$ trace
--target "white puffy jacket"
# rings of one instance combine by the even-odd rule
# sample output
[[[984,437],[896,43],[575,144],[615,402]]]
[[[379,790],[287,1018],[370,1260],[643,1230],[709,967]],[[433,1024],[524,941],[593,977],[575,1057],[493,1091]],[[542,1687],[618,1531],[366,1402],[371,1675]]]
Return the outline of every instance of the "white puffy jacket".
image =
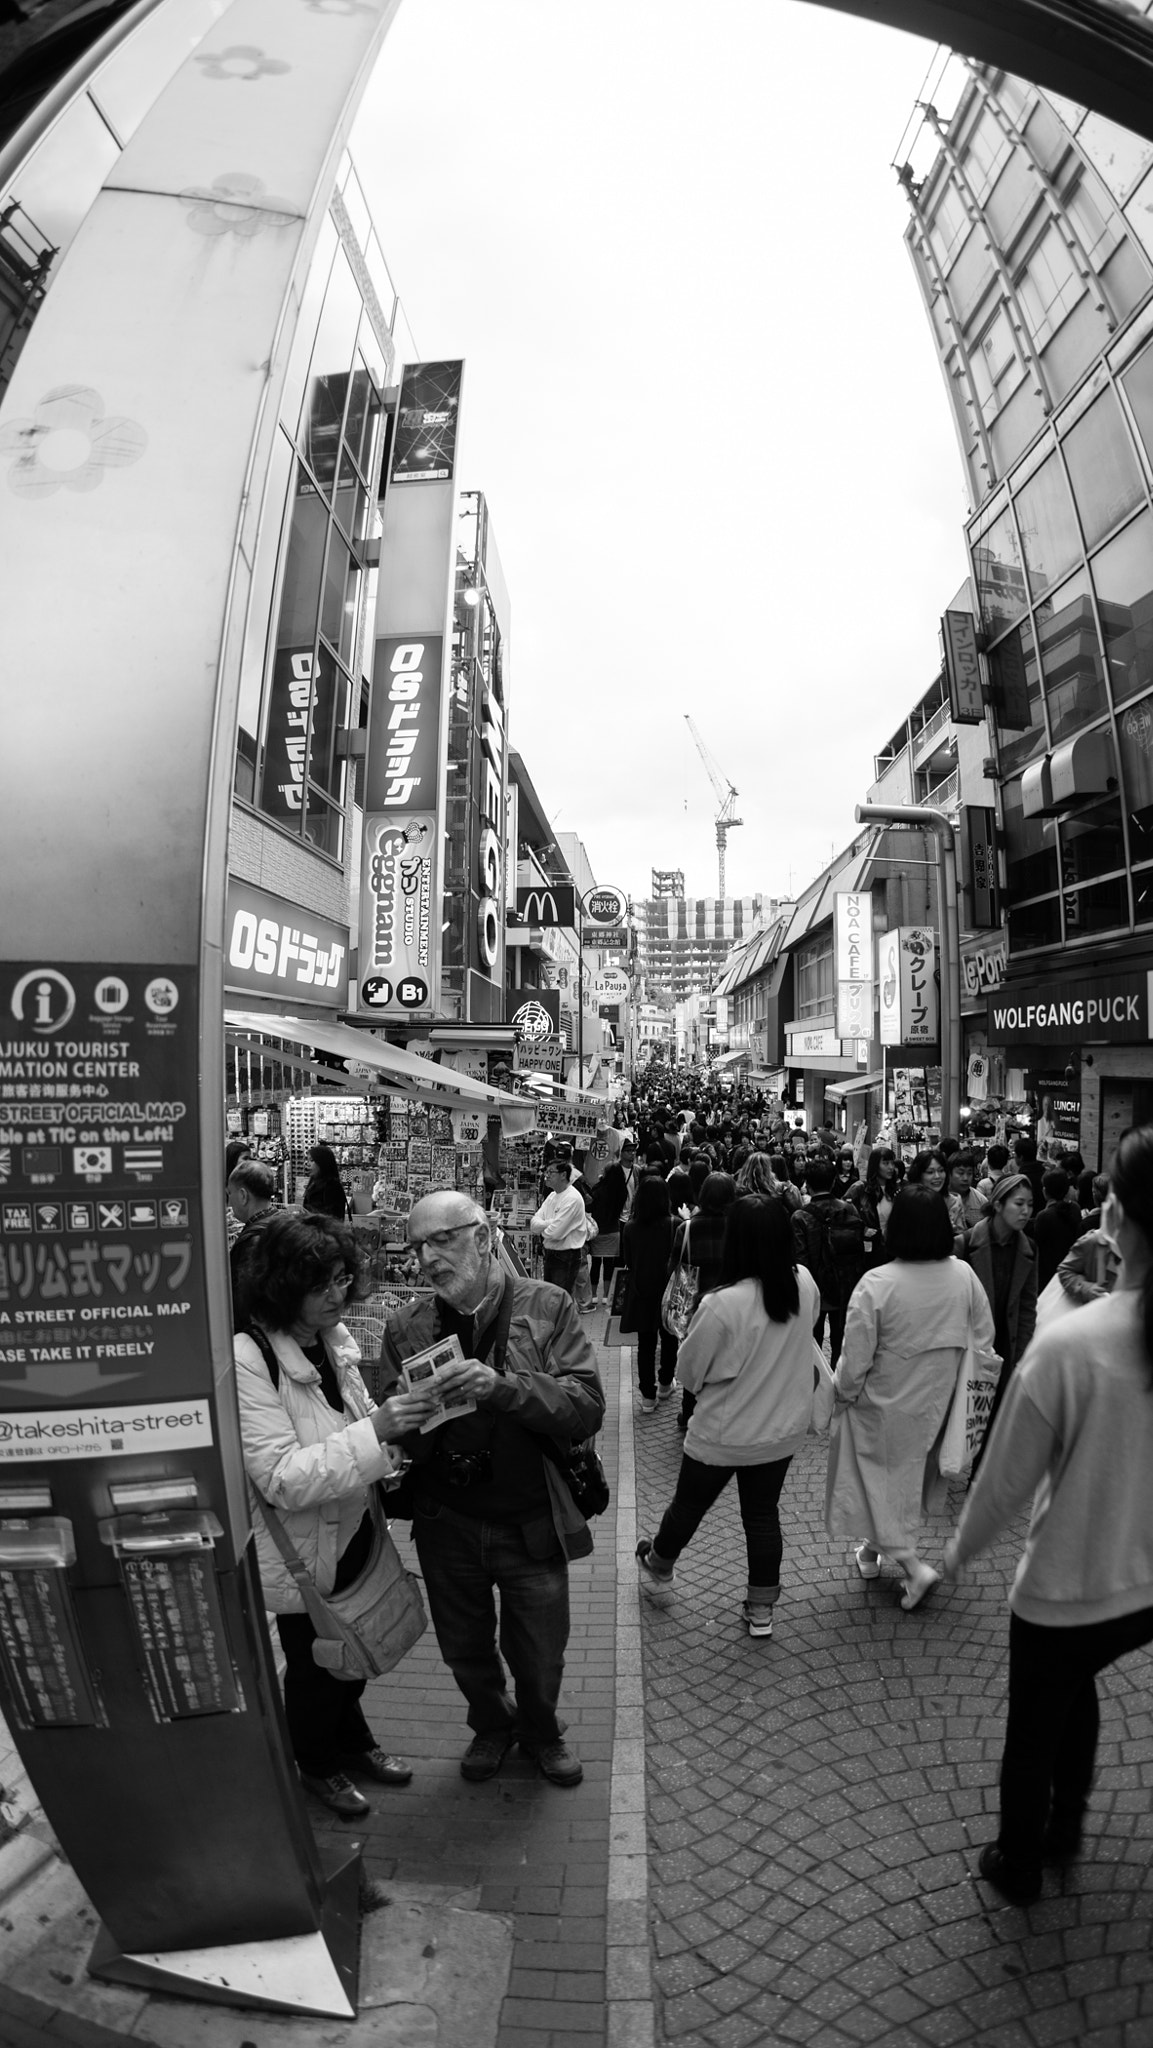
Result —
[[[400,1453],[378,1441],[370,1418],[375,1406],[357,1369],[361,1353],[343,1323],[324,1338],[338,1380],[345,1410],[343,1419],[325,1400],[319,1373],[292,1337],[281,1333],[267,1333],[281,1371],[278,1391],[254,1338],[240,1333],[233,1340],[244,1461],[250,1484],[280,1513],[286,1532],[322,1595],[332,1591],[338,1560],[351,1540],[368,1506],[368,1486],[399,1468]],[[303,1612],[303,1601],[270,1534],[254,1497],[250,1501],[262,1584],[268,1608],[277,1613]]]

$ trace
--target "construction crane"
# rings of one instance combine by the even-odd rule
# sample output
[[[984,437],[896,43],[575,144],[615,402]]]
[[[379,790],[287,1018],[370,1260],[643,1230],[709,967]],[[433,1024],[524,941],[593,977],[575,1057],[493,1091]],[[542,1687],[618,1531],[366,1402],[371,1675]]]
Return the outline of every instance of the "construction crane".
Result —
[[[716,840],[718,852],[718,899],[723,900],[725,896],[725,876],[726,842],[729,831],[743,824],[743,820],[734,814],[738,791],[722,774],[708,751],[694,722],[688,714],[683,714],[720,805],[715,821]]]

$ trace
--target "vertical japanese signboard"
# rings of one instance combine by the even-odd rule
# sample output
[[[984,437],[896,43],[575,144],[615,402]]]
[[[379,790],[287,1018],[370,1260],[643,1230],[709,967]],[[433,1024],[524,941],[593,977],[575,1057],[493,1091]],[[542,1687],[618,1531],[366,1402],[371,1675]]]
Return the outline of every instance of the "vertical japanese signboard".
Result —
[[[936,975],[936,933],[924,927],[899,927],[884,933],[879,942],[880,978],[880,1038],[883,1045],[935,1045],[939,1034],[939,1008]]]
[[[967,920],[972,930],[991,930],[999,924],[995,827],[995,813],[989,807],[963,806],[960,816],[961,865],[967,896]]]
[[[834,950],[837,993],[837,1036],[843,1040],[870,1040],[873,1028],[872,931],[872,898],[870,892],[839,892],[834,899]]]
[[[951,717],[954,723],[981,724],[985,718],[980,667],[976,636],[976,622],[969,612],[949,609],[941,620]]]
[[[387,1018],[409,1020],[432,1013],[437,976],[441,926],[438,797],[441,774],[442,635],[417,638],[383,636],[376,641],[364,779],[364,832],[360,889],[359,978],[360,1008]]]

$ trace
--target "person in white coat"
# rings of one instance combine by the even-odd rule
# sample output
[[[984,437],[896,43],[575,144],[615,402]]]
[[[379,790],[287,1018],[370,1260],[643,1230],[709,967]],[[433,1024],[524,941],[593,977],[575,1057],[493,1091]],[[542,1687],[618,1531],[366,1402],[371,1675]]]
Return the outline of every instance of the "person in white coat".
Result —
[[[389,1442],[420,1426],[435,1404],[431,1392],[399,1393],[377,1408],[357,1370],[361,1354],[342,1320],[345,1302],[358,1284],[359,1255],[349,1227],[319,1213],[275,1212],[248,1234],[234,1278],[235,1365],[244,1461],[251,1487],[280,1517],[287,1535],[322,1595],[343,1590],[361,1576],[374,1543],[368,1489],[400,1468],[401,1458]],[[300,1594],[254,1499],[252,1517],[265,1602],[273,1610],[286,1660],[284,1699],[289,1734],[303,1785],[345,1819],[365,1815],[371,1807],[347,1776],[350,1767],[387,1786],[408,1783],[412,1769],[377,1744],[360,1707],[364,1683],[335,1678],[312,1659],[315,1630]]]
[[[778,1502],[792,1456],[802,1447],[811,1421],[814,1390],[814,1322],[820,1310],[819,1287],[806,1269],[797,1267],[788,1211],[775,1197],[748,1194],[732,1203],[725,1219],[720,1285],[701,1299],[677,1358],[678,1377],[695,1398],[675,1493],[654,1538],[636,1546],[643,1588],[662,1596],[673,1580],[675,1562],[735,1473],[748,1560],[748,1584],[741,1615],[751,1637],[771,1637],[774,1607],[779,1598],[783,1548]]]
[[[906,1584],[900,1605],[908,1612],[919,1605],[941,1576],[917,1554],[922,1515],[943,1510],[948,1486],[939,1474],[937,1451],[966,1349],[972,1342],[986,1371],[998,1365],[989,1299],[972,1269],[953,1256],[954,1227],[941,1193],[907,1184],[895,1194],[886,1235],[888,1261],[863,1275],[849,1302],[843,1347],[835,1373],[837,1407],[830,1438],[826,1488],[826,1526],[830,1536],[854,1539],[857,1570],[865,1580],[879,1577],[882,1555],[893,1559]]]

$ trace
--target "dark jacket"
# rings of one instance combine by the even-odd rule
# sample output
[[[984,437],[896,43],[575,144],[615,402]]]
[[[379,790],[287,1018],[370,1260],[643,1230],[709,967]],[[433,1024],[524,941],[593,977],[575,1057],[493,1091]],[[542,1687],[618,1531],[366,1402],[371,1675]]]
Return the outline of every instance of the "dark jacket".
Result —
[[[503,1374],[493,1396],[472,1414],[446,1423],[425,1435],[413,1431],[402,1442],[415,1464],[414,1493],[419,1507],[422,1466],[442,1462],[449,1454],[488,1449],[499,1432],[501,1463],[511,1459],[528,1481],[537,1482],[543,1472],[556,1534],[570,1559],[588,1555],[594,1546],[591,1533],[552,1461],[540,1450],[540,1438],[549,1438],[560,1447],[596,1435],[603,1422],[605,1399],[593,1352],[569,1294],[553,1285],[505,1273],[505,1288],[512,1287],[512,1314]],[[395,1388],[402,1360],[438,1341],[452,1312],[431,1295],[402,1308],[388,1319],[381,1351],[382,1400]],[[453,1504],[467,1514],[469,1489],[461,1489]]]
[[[672,1218],[659,1217],[648,1223],[631,1222],[625,1225],[622,1241],[622,1258],[628,1272],[622,1314],[622,1330],[649,1333],[659,1330],[661,1301],[668,1276],[673,1234]]]
[[[1083,1234],[1085,1228],[1079,1207],[1063,1200],[1046,1204],[1034,1218],[1034,1237],[1037,1250],[1037,1286],[1040,1293],[1056,1272],[1063,1258]]]
[[[1036,1321],[1037,1277],[1035,1249],[1023,1233],[1017,1233],[1016,1256],[1011,1279],[1007,1311],[1009,1354],[1003,1361],[1003,1377],[1012,1369],[1033,1336]],[[996,1315],[994,1272],[990,1240],[992,1225],[991,1219],[983,1219],[973,1227],[965,1256],[983,1285],[992,1310]]]
[[[624,1170],[614,1161],[608,1165],[592,1189],[589,1208],[601,1234],[611,1234],[617,1230],[627,1202],[628,1186]]]
[[[348,1213],[348,1199],[341,1182],[324,1177],[315,1172],[309,1178],[304,1191],[302,1206],[304,1210],[327,1215],[339,1221],[344,1221]]]

